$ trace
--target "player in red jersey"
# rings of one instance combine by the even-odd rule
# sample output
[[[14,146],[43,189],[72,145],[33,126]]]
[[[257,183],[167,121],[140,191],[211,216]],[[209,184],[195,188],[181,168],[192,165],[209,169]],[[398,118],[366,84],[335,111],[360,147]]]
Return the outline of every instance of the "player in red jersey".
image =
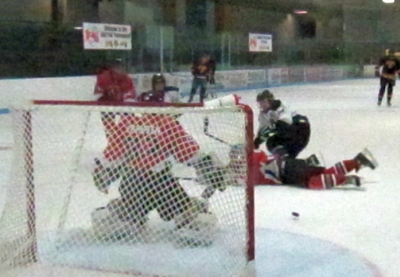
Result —
[[[320,166],[309,165],[304,159],[281,159],[276,155],[268,155],[264,152],[260,150],[253,151],[253,163],[251,167],[254,173],[254,185],[269,185],[280,184],[289,185],[311,189],[329,189],[340,186],[352,184],[352,185],[361,186],[360,178],[356,175],[348,175],[353,171],[357,172],[364,167],[375,169],[378,165],[375,159],[368,149],[365,149],[354,157],[356,158],[340,161],[333,166],[328,168]],[[242,182],[244,174],[238,171],[237,168],[244,168],[239,164],[245,162],[243,148],[239,146],[231,148],[230,157],[230,162],[228,166],[228,172],[234,176],[232,179],[238,183]]]
[[[122,102],[127,100],[131,100],[135,99],[136,95],[135,87],[133,81],[126,72],[124,68],[121,60],[115,60],[107,67],[98,74],[94,91],[94,94],[99,96],[98,101],[117,102]],[[110,132],[115,126],[115,120],[116,114],[111,112],[103,113],[101,118],[106,131],[106,135],[108,138]]]
[[[111,201],[107,206],[95,210],[92,215],[93,227],[99,235],[111,235],[122,230],[132,230],[133,227],[141,229],[145,227],[150,212],[155,209],[164,221],[174,220],[178,229],[190,229],[194,226],[212,224],[216,222],[215,216],[209,213],[207,200],[215,190],[224,191],[223,173],[218,165],[218,159],[213,155],[202,153],[198,144],[170,114],[149,114],[140,115],[124,115],[109,139],[108,144],[103,154],[103,159],[96,160],[97,166],[93,174],[95,185],[102,191],[106,193],[109,185],[120,179],[119,188],[120,197]],[[195,168],[196,172],[208,185],[201,198],[190,197],[171,172],[171,163],[182,163]]]
[[[121,102],[128,99],[134,99],[136,95],[135,92],[135,88],[134,84],[132,80],[126,72],[124,68],[121,60],[116,60],[111,62],[110,66],[101,71],[97,76],[96,85],[95,84],[94,94],[100,96],[98,100],[101,101],[108,101]]]

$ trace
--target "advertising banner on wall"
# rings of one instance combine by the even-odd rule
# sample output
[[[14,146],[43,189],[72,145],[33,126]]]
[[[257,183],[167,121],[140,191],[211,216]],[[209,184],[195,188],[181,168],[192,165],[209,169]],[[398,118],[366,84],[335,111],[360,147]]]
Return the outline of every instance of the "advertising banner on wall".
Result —
[[[132,34],[130,25],[105,24],[93,23],[83,23],[82,30],[83,33],[84,49],[97,50],[132,50]]]
[[[276,85],[281,84],[281,68],[270,68],[272,69],[268,69],[267,73],[268,77],[268,84],[272,85]]]
[[[250,86],[264,84],[266,83],[266,70],[250,70],[248,71],[247,80],[247,85]]]
[[[261,34],[249,33],[249,52],[272,52],[272,34]]]

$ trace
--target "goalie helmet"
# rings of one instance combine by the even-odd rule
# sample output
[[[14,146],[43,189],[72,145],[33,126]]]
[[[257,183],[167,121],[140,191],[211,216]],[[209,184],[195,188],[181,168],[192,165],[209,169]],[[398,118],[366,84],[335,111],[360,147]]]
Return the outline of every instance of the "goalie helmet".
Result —
[[[269,90],[265,90],[261,92],[257,95],[256,100],[257,102],[274,100],[274,96]]]

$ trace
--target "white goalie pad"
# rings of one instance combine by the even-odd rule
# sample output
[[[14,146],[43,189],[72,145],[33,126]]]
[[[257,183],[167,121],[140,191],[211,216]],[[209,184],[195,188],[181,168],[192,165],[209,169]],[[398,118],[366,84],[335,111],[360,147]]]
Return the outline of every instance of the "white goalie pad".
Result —
[[[217,235],[218,229],[218,220],[216,216],[211,213],[199,213],[193,221],[185,227],[177,230],[174,232],[175,240],[175,245],[178,247],[194,247],[211,246],[215,240]]]
[[[123,236],[137,236],[143,231],[144,227],[136,224],[132,222],[124,222],[119,219],[115,214],[112,214],[107,207],[101,207],[94,210],[91,214],[91,220],[92,230],[94,234],[98,239],[102,240],[106,240],[109,238]]]

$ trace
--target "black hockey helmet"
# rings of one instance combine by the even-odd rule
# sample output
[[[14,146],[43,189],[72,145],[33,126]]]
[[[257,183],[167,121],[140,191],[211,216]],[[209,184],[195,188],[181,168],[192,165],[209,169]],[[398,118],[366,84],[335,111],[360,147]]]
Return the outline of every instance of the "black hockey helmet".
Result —
[[[267,100],[270,101],[270,100],[274,100],[274,96],[270,91],[266,89],[266,90],[263,91],[257,94],[256,101],[259,102]]]
[[[152,77],[151,82],[153,90],[156,83],[163,83],[165,86],[166,82],[165,77],[161,74],[154,74]]]

